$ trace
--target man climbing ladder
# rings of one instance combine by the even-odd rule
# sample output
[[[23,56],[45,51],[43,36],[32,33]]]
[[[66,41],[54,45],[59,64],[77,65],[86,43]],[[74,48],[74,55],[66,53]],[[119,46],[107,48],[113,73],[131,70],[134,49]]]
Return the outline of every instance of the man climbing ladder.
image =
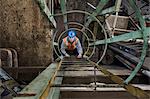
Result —
[[[76,36],[76,31],[75,30],[71,30],[69,31],[68,32],[68,36],[63,39],[61,46],[61,51],[65,57],[70,57],[70,55],[77,55],[77,58],[82,58],[83,51],[80,41]]]

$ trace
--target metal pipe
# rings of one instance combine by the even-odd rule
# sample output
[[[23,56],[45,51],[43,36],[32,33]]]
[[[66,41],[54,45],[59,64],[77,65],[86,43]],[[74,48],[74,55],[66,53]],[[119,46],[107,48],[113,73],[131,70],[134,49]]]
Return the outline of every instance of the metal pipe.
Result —
[[[86,3],[91,7],[96,10],[96,7],[88,2]]]
[[[116,15],[115,19],[114,20],[112,32],[111,36],[114,37],[115,28],[117,23],[118,16],[118,12],[119,12],[122,0],[117,0],[115,5]]]
[[[6,51],[8,53],[7,64],[9,67],[12,67],[13,62],[12,61],[12,53],[9,49],[1,48],[0,49],[0,54],[2,51]]]
[[[140,26],[137,24],[135,22],[130,15],[129,18],[131,20],[131,24],[132,24],[138,28],[140,30],[141,30]]]
[[[97,69],[95,65],[94,68],[94,90],[96,90],[97,86],[97,80],[96,73],[96,69]]]
[[[115,28],[117,23],[118,16],[118,12],[117,11],[115,17],[114,21],[112,31],[111,29],[112,33],[111,36],[114,37]]]
[[[13,63],[14,67],[18,67],[18,58],[17,51],[15,49],[11,48],[8,49],[11,50],[13,57]]]

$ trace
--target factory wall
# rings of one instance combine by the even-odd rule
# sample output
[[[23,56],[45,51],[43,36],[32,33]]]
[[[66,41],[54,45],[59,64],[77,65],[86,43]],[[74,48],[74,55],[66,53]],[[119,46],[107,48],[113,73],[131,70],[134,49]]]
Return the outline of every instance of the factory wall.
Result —
[[[0,48],[11,48],[15,49],[18,53],[19,62],[19,66],[46,66],[50,63],[51,63],[53,59],[52,40],[52,30],[53,26],[43,14],[40,10],[40,9],[36,1],[37,0],[0,0],[0,44]]]

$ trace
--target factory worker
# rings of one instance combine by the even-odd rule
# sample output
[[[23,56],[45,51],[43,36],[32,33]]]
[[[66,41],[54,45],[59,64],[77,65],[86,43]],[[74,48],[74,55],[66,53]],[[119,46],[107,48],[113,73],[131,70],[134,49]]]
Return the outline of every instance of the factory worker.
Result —
[[[69,30],[68,32],[68,36],[64,38],[61,44],[61,51],[65,57],[70,57],[70,55],[76,55],[78,59],[79,58],[82,58],[83,51],[80,41],[76,36],[76,31],[74,30]]]

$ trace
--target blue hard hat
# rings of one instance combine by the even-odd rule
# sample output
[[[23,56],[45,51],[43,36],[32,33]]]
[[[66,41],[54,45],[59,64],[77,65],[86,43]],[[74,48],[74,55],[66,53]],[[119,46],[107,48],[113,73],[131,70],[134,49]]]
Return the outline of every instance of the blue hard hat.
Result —
[[[76,31],[75,30],[72,30],[68,31],[68,35],[71,39],[72,38],[76,36]]]

